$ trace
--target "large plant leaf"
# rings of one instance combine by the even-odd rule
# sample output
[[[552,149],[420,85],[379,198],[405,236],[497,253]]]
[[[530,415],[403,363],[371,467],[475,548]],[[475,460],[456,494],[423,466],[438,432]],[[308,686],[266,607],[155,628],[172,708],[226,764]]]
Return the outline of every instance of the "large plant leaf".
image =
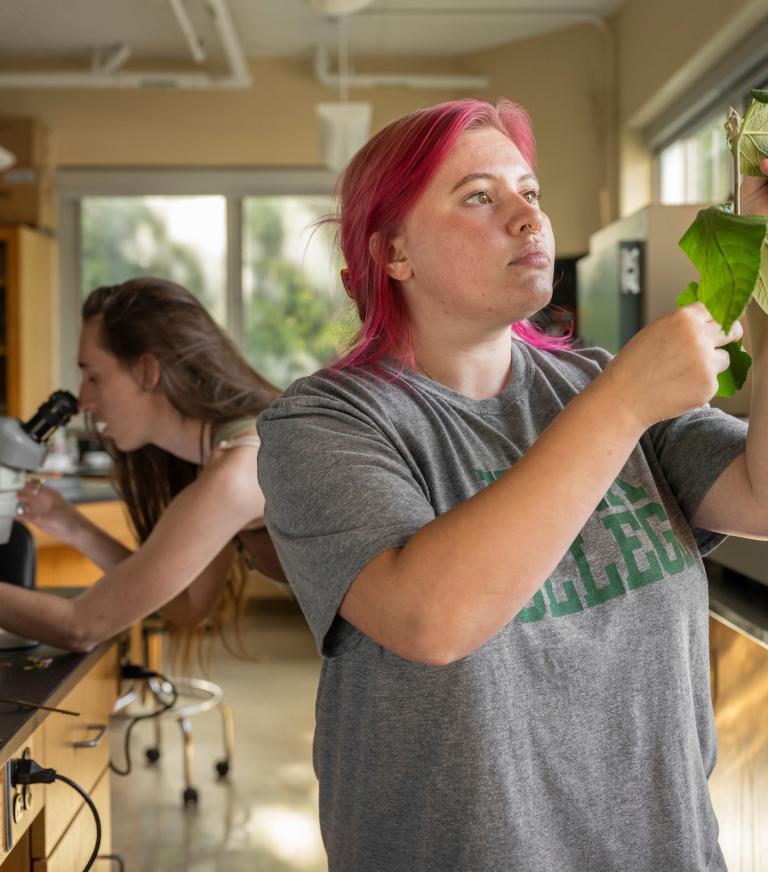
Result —
[[[700,212],[680,241],[680,246],[701,273],[697,295],[726,333],[743,311],[757,284],[768,221],[768,217],[760,215],[734,215],[721,207],[711,207]]]
[[[676,299],[676,305],[679,307],[683,307],[699,300],[698,293],[698,282],[690,282],[685,291],[678,295]]]
[[[751,357],[744,349],[740,341],[727,343],[723,348],[729,353],[730,364],[728,369],[718,374],[718,387],[717,396],[729,397],[734,395],[744,384],[751,364]]]
[[[762,245],[760,270],[753,294],[755,300],[764,312],[768,313],[768,238]]]
[[[762,175],[759,165],[760,160],[768,157],[768,102],[762,99],[762,95],[768,95],[768,92],[753,92],[753,100],[746,112],[740,131],[739,141],[740,161],[740,175],[758,176]]]
[[[740,342],[732,342],[722,347],[728,352],[730,360],[729,368],[718,375],[718,385],[717,396],[729,397],[734,395],[744,384],[751,364],[751,357],[743,348]],[[676,302],[679,307],[683,307],[699,300],[699,285],[695,282],[690,282],[685,291],[676,297]]]

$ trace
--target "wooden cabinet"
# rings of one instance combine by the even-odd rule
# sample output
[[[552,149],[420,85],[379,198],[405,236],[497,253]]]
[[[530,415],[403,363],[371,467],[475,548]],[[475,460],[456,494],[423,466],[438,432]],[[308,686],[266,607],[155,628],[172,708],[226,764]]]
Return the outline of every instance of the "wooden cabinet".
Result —
[[[51,392],[59,387],[59,310],[55,263],[56,243],[52,235],[24,226],[0,226],[0,414],[28,419]]]
[[[86,557],[74,548],[61,542],[30,524],[29,528],[33,535],[37,548],[37,587],[82,587],[90,585],[101,577],[103,571]],[[130,549],[136,548],[136,542],[131,530],[126,508],[122,502],[117,500],[110,500],[77,504],[77,509],[94,523]]]
[[[80,712],[80,717],[48,717],[40,729],[35,750],[38,762],[74,779],[84,790],[90,794],[107,769],[109,761],[109,722],[116,698],[117,685],[116,680],[117,669],[116,648],[112,647],[109,655],[101,659],[88,674],[59,704],[60,708]],[[83,804],[83,800],[76,791],[64,783],[58,781],[44,785],[44,808],[41,822],[36,821],[32,831],[32,851],[34,857],[45,857],[53,846],[58,844]]]
[[[729,870],[733,872],[765,872],[768,868],[768,718],[768,649],[715,618],[710,618],[710,652],[712,693],[718,738],[718,759],[710,781],[710,791],[720,827],[719,841]]]
[[[10,759],[29,753],[41,767],[51,768],[75,781],[89,794],[99,813],[101,825],[100,855],[109,854],[111,849],[109,747],[108,723],[117,697],[118,683],[118,653],[116,644],[111,644],[90,664],[61,699],[54,698],[50,701],[59,707],[80,712],[77,718],[39,712],[40,721],[6,757]],[[11,822],[11,838],[0,839],[0,869],[4,872],[73,872],[84,867],[95,845],[95,822],[91,811],[77,791],[60,781],[49,784],[32,786],[32,794],[18,820]],[[18,788],[5,787],[6,772],[0,768],[0,795],[14,802]],[[101,860],[92,868],[105,871],[111,867],[108,860]],[[5,820],[5,798],[2,804],[2,819]]]

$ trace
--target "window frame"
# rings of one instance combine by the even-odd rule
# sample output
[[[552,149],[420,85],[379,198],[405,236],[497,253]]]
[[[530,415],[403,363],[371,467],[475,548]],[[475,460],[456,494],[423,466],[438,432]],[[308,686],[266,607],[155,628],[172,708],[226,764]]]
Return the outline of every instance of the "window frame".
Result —
[[[764,22],[741,42],[737,50],[730,51],[698,80],[694,89],[688,89],[684,97],[675,102],[644,128],[644,139],[652,157],[652,202],[661,204],[661,152],[676,143],[689,138],[709,119],[719,114],[724,122],[730,105],[743,115],[751,100],[751,88],[768,89],[768,22]]]
[[[61,168],[56,175],[59,250],[60,380],[62,387],[77,392],[79,386],[75,367],[79,329],[79,315],[81,299],[81,200],[88,197],[199,196],[221,196],[225,198],[225,265],[226,329],[238,345],[243,345],[243,325],[242,259],[243,255],[243,200],[249,197],[290,195],[297,196],[308,195],[333,196],[338,176],[330,171],[308,168],[282,169],[161,169]]]

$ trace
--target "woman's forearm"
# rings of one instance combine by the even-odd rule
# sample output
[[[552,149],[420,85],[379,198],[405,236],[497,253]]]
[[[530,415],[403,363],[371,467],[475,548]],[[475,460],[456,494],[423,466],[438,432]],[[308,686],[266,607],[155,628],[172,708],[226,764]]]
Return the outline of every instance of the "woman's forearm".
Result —
[[[0,627],[22,637],[31,638],[52,646],[74,651],[87,651],[93,646],[83,633],[77,617],[77,601],[38,590],[29,590],[18,586],[0,582]]]
[[[619,473],[644,430],[632,413],[624,413],[613,394],[597,382],[570,402],[521,459],[493,484],[423,527],[403,548],[380,555],[361,572],[343,602],[340,614],[388,648],[410,659],[443,664],[467,655],[509,622],[549,577]]]
[[[108,571],[133,553],[129,548],[117,540],[103,529],[78,512],[77,524],[67,539],[67,543],[79,551],[104,571]]]

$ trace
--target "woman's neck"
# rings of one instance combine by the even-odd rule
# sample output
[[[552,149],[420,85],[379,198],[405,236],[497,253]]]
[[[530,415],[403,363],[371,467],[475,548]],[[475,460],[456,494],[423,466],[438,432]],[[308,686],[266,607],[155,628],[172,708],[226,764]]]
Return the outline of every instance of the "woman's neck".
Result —
[[[413,336],[413,346],[416,369],[422,374],[458,392],[477,400],[487,399],[498,395],[507,383],[510,375],[512,331],[508,328],[503,332],[482,341],[446,342],[444,337],[437,341],[428,336]]]
[[[173,408],[156,423],[155,433],[151,443],[181,459],[194,464],[202,465],[210,454],[210,425],[203,420],[184,417]]]

